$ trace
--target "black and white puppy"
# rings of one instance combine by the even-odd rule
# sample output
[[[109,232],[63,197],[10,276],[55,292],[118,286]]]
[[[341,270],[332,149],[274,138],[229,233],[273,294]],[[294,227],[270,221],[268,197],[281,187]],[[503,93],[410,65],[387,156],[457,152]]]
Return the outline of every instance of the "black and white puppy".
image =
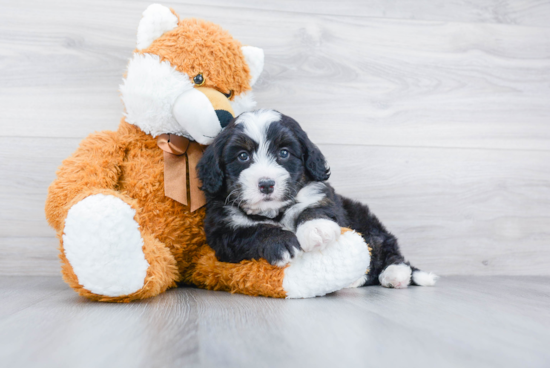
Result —
[[[207,241],[220,261],[237,263],[243,260],[264,258],[272,264],[283,266],[301,252],[322,249],[339,238],[343,226],[359,232],[372,249],[372,254],[369,274],[352,286],[380,284],[387,287],[402,288],[412,283],[418,285],[433,285],[438,277],[411,267],[401,254],[396,239],[370,211],[367,206],[337,194],[327,182],[330,174],[325,158],[317,146],[312,143],[296,121],[273,110],[258,110],[241,114],[222,132],[206,150],[197,168],[208,201],[206,209],[205,228]]]

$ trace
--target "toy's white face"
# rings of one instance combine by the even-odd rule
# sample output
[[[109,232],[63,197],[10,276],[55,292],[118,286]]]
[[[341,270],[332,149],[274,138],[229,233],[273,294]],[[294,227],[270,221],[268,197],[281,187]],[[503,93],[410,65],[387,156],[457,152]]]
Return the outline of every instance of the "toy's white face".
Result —
[[[184,136],[201,144],[209,145],[234,116],[254,109],[256,104],[251,91],[235,96],[230,100],[219,92],[206,93],[199,88],[192,77],[175,69],[168,61],[160,61],[159,55],[135,53],[129,63],[126,77],[120,87],[121,96],[126,109],[126,121],[139,127],[142,131],[155,137],[164,133],[169,133]],[[167,8],[161,5],[155,4],[147,8],[139,25],[137,45],[138,50],[147,48],[153,41],[167,31],[177,27],[177,17]],[[250,82],[251,86],[255,83],[263,68],[263,50],[245,45],[241,50],[248,64],[252,77]],[[212,97],[216,93],[220,95]]]

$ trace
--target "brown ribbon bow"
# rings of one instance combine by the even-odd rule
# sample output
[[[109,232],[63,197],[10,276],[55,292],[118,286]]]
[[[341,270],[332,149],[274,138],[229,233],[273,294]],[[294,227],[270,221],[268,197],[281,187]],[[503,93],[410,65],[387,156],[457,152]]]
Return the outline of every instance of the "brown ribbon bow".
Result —
[[[187,161],[189,166],[190,206],[190,211],[193,212],[206,204],[206,199],[204,194],[200,189],[202,184],[197,175],[196,166],[203,153],[204,147],[199,144],[188,139],[174,134],[162,134],[157,137],[157,144],[164,152],[164,183],[165,195],[185,205],[188,205],[187,186]]]

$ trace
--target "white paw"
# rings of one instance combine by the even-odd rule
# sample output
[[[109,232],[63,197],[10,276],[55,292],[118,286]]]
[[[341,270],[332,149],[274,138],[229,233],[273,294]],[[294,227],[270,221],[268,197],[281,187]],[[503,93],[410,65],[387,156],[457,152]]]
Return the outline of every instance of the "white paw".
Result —
[[[284,271],[283,287],[288,298],[307,298],[324,295],[344,288],[365,275],[370,265],[370,253],[364,240],[357,232],[349,231],[340,236],[338,240],[321,252],[317,251],[303,253],[293,259]]]
[[[333,221],[324,219],[317,219],[308,221],[298,226],[296,233],[300,245],[305,252],[309,252],[315,250],[323,250],[328,245],[337,241],[341,233],[341,229],[339,225]]]
[[[439,276],[430,272],[430,273],[423,271],[415,271],[412,275],[412,279],[415,284],[419,286],[431,286],[435,285],[435,284],[439,278]]]
[[[69,211],[65,223],[63,238],[63,244],[66,256],[78,278],[79,283],[86,289],[96,294],[114,297],[130,294],[142,288],[149,264],[146,260],[142,249],[143,243],[138,224],[134,219],[135,210],[122,200],[114,196],[98,194],[86,198],[73,206]]]
[[[406,288],[410,283],[412,270],[409,265],[403,264],[396,264],[388,266],[379,276],[379,280],[382,286],[390,288]]]

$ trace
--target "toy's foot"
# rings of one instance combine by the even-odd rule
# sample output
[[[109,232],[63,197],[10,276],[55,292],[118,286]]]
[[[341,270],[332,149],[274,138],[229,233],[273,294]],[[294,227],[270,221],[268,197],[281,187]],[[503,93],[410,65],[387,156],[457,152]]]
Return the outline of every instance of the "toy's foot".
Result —
[[[339,225],[333,221],[322,219],[317,219],[308,221],[298,226],[296,233],[300,245],[305,252],[310,252],[314,250],[323,250],[329,245],[337,241],[341,233],[341,229]]]
[[[344,288],[365,275],[370,263],[370,254],[364,239],[354,231],[348,231],[340,235],[338,240],[321,251],[317,250],[303,253],[294,259],[284,271],[283,287],[287,298],[306,298],[324,295]]]
[[[412,271],[410,266],[403,264],[394,264],[387,267],[379,276],[379,280],[381,285],[388,288],[406,288],[410,284]]]
[[[78,283],[84,288],[95,294],[113,297],[131,294],[143,288],[149,265],[143,251],[144,241],[141,235],[138,224],[134,219],[136,212],[132,207],[119,198],[111,195],[96,194],[85,198],[70,209],[66,218],[63,237],[63,246],[65,255],[78,279]]]

